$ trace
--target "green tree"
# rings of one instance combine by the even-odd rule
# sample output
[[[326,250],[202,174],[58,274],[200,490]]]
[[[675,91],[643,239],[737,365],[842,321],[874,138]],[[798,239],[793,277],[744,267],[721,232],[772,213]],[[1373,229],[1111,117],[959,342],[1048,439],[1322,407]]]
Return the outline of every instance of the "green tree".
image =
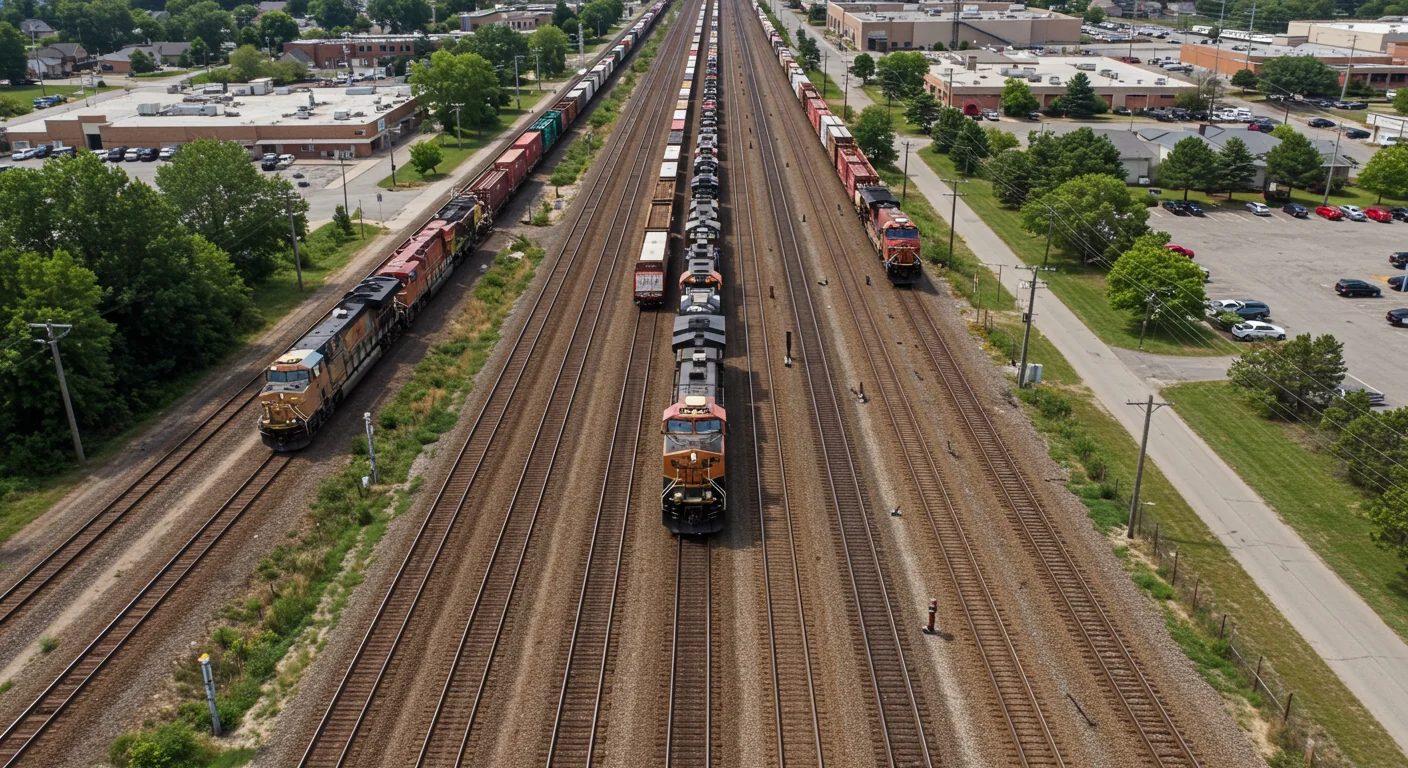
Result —
[[[269,65],[270,61],[262,51],[251,45],[243,45],[229,55],[229,63],[239,82],[246,82],[263,76]]]
[[[1119,158],[1120,153],[1110,140],[1093,132],[1090,128],[1081,128],[1059,136],[1049,132],[1031,132],[1028,142],[1032,183],[1032,194],[1039,197],[1070,179],[1086,174],[1097,173],[1111,176],[1123,182],[1127,176]]]
[[[62,250],[49,256],[0,250],[0,288],[7,298],[0,308],[0,404],[0,432],[7,436],[0,444],[0,474],[38,476],[45,467],[63,467],[72,460],[66,412],[58,395],[57,373],[48,352],[36,353],[29,340],[35,336],[28,323],[51,321],[74,326],[62,342],[66,381],[81,433],[86,434],[126,415],[123,402],[112,390],[115,378],[110,358],[114,327],[100,315],[104,293],[94,274]]]
[[[850,69],[852,75],[861,79],[863,85],[868,84],[870,79],[875,75],[876,69],[875,59],[867,53],[859,53],[852,62]],[[1404,92],[1408,92],[1407,88]]]
[[[983,127],[983,131],[987,138],[987,143],[993,156],[1008,150],[1020,147],[1020,140],[1014,135],[994,126]]]
[[[492,64],[478,53],[453,54],[443,49],[432,54],[429,67],[415,61],[411,66],[411,74],[408,79],[413,95],[429,108],[443,127],[455,125],[454,104],[462,104],[461,122],[471,126],[483,126],[495,123],[497,119],[497,107],[502,97],[502,91]]]
[[[1046,236],[1053,217],[1060,226],[1051,227],[1053,245],[1086,261],[1115,260],[1147,231],[1148,210],[1141,201],[1134,199],[1123,179],[1103,174],[1087,174],[1067,180],[1055,189],[1039,197],[1033,193],[1022,207],[1021,222],[1023,228],[1035,235]]]
[[[1199,136],[1190,136],[1178,141],[1168,156],[1160,163],[1158,171],[1160,186],[1184,190],[1183,200],[1187,200],[1189,189],[1207,190],[1217,186],[1218,174],[1218,154]]]
[[[359,13],[352,22],[351,29],[354,34],[369,34],[373,25],[371,19],[364,13]],[[425,38],[417,36],[416,41],[424,40]]]
[[[1228,377],[1233,384],[1248,391],[1267,416],[1286,419],[1316,413],[1324,409],[1334,398],[1333,390],[1340,385],[1347,370],[1343,357],[1343,345],[1329,334],[1313,338],[1308,334],[1302,334],[1286,342],[1274,345],[1255,344],[1228,367]]]
[[[209,47],[202,37],[196,37],[189,42],[191,42],[189,52],[193,61],[202,66],[204,66],[208,63]]]
[[[578,15],[579,28],[585,31],[589,39],[602,34],[611,26],[620,15],[613,10],[612,5],[601,0],[593,0],[582,8]]]
[[[874,166],[882,166],[892,162],[898,157],[893,145],[895,135],[892,129],[887,111],[878,105],[872,105],[863,110],[851,131],[858,146]]]
[[[552,77],[560,74],[565,70],[569,41],[567,35],[557,27],[552,25],[544,25],[533,32],[529,41],[533,67],[541,66],[543,71],[534,73],[537,78]]]
[[[818,45],[813,37],[806,34],[804,29],[798,27],[797,32],[797,51],[805,70],[818,70],[821,62],[821,53]]]
[[[1105,20],[1105,14],[1104,9],[1098,6],[1091,6],[1086,9],[1083,14],[1083,19],[1086,24],[1099,24]]]
[[[1234,136],[1228,139],[1218,153],[1217,164],[1217,188],[1227,191],[1229,201],[1235,192],[1252,190],[1256,172],[1255,159],[1243,140]]]
[[[1323,161],[1320,154],[1305,136],[1297,132],[1283,138],[1279,144],[1268,152],[1266,159],[1266,175],[1270,180],[1285,184],[1292,188],[1299,187],[1303,188],[1319,180]]]
[[[1345,425],[1339,437],[1330,447],[1331,453],[1345,463],[1346,475],[1351,482],[1374,493],[1382,493],[1388,490],[1390,485],[1389,467],[1403,467],[1408,458],[1408,407],[1382,412],[1367,411]]]
[[[1026,202],[1031,184],[1030,158],[1028,152],[1017,150],[1001,151],[983,167],[983,175],[991,181],[994,194],[1004,206],[1019,207]]]
[[[939,118],[941,107],[933,95],[922,91],[910,98],[907,104],[905,115],[907,120],[912,124],[919,126],[923,132],[928,133],[931,127]]]
[[[237,142],[200,139],[189,143],[169,162],[157,170],[156,184],[177,211],[182,223],[226,252],[244,281],[250,285],[263,281],[277,268],[279,256],[290,248],[286,201],[291,200],[296,219],[302,220],[308,208],[308,202],[294,193],[290,183],[281,177],[262,174],[248,159],[248,153]]]
[[[142,731],[127,744],[125,756],[127,768],[195,768],[205,764],[208,757],[200,739],[183,720],[159,726],[152,731]]]
[[[1408,115],[1408,87],[1398,89],[1392,102],[1394,111],[1401,115]]]
[[[558,0],[553,11],[551,24],[560,29],[567,20],[576,18],[576,14],[567,4],[564,0]]]
[[[970,122],[964,116],[961,110],[951,107],[942,107],[936,126],[931,128],[931,133],[933,137],[933,147],[935,152],[949,153],[965,122]]]
[[[167,27],[164,23],[154,18],[148,10],[139,8],[132,11],[132,16],[135,34],[136,30],[141,29],[140,37],[152,41],[165,41],[169,39]]]
[[[1084,72],[1077,72],[1067,83],[1066,94],[1060,97],[1053,105],[1053,109],[1071,117],[1082,119],[1105,113],[1108,109],[1108,105],[1103,98],[1098,95]]]
[[[431,175],[435,169],[443,160],[443,154],[440,147],[433,141],[424,141],[412,146],[410,153],[412,166],[424,177]]]
[[[975,121],[965,120],[962,127],[959,131],[950,150],[950,155],[956,163],[961,163],[966,177],[974,167],[981,165],[982,160],[990,155],[991,151],[987,141],[987,137],[981,125]]]
[[[459,53],[477,54],[487,61],[499,74],[500,82],[511,83],[514,71],[514,58],[521,55],[526,60],[531,58],[528,37],[504,24],[492,24],[480,28],[472,35],[462,39],[457,49]]]
[[[902,101],[923,89],[925,75],[928,71],[929,65],[923,54],[916,51],[891,53],[880,59],[876,65],[876,76],[887,99]]]
[[[299,28],[295,19],[282,11],[269,11],[260,20],[259,27],[261,36],[271,41],[274,48],[281,48],[282,44],[299,38]]]
[[[1025,80],[1014,78],[1007,78],[1001,95],[1000,104],[1003,113],[1008,116],[1024,117],[1031,113],[1040,109],[1040,102],[1032,93],[1028,84]]]
[[[309,0],[308,9],[308,14],[316,20],[319,26],[325,29],[331,29],[351,26],[357,16],[357,9],[347,0]]]
[[[1166,249],[1168,234],[1160,232],[1143,235],[1115,261],[1106,279],[1106,295],[1112,309],[1129,311],[1139,318],[1148,317],[1153,321],[1166,318],[1180,323],[1189,317],[1201,317],[1206,299],[1203,274],[1196,264],[1186,257]]]
[[[827,12],[826,6],[821,3],[816,3],[807,11],[807,17],[809,22],[813,22],[820,23],[825,21]]]
[[[56,27],[69,31],[81,31],[82,42],[87,50],[110,52],[116,50],[133,38],[134,25],[131,10],[126,0],[58,0],[47,7],[51,13],[50,21],[57,20]]]
[[[1395,144],[1381,149],[1373,155],[1360,172],[1356,183],[1361,187],[1377,194],[1379,203],[1385,195],[1397,199],[1408,198],[1408,145]]]
[[[1378,546],[1397,555],[1401,559],[1408,563],[1408,472],[1396,467],[1390,470],[1391,483],[1384,493],[1370,502],[1365,510],[1372,527],[1370,538]]]
[[[1258,79],[1258,89],[1268,94],[1293,95],[1325,95],[1337,93],[1339,85],[1339,76],[1336,71],[1313,55],[1298,56],[1282,56],[1265,61],[1259,68]]]
[[[253,5],[245,4],[240,4],[230,11],[239,29],[247,26],[259,16],[259,9]]]
[[[335,208],[332,218],[334,224],[344,237],[351,237],[354,233],[354,227],[351,216],[343,205],[337,204]],[[412,157],[412,161],[414,165],[414,149],[413,147]]]
[[[0,22],[0,78],[16,81],[24,78],[28,68],[26,49],[26,44],[24,38],[16,28],[7,22]]]
[[[303,18],[308,14],[309,0],[288,0],[285,9],[286,13],[296,19]]]
[[[1259,82],[1257,76],[1252,70],[1246,69],[1240,69],[1231,77],[1231,85],[1240,88],[1244,95],[1249,88],[1253,89],[1257,88]]]
[[[211,0],[203,0],[186,9],[178,18],[186,37],[194,42],[195,37],[201,39],[204,44],[216,46],[217,51],[220,44],[233,38],[233,33],[235,26],[233,16]],[[199,61],[204,61],[204,57],[197,57]]]
[[[429,3],[424,0],[369,0],[366,6],[367,16],[394,34],[401,34],[424,29],[431,19],[432,13]]]
[[[131,70],[135,73],[145,73],[155,71],[156,67],[152,57],[139,49],[134,49],[129,56],[129,61],[131,66]]]

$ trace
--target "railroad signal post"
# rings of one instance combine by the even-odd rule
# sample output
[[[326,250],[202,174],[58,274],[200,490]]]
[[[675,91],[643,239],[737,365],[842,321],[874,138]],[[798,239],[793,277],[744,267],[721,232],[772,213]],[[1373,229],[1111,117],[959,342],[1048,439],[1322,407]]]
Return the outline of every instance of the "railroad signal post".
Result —
[[[209,654],[204,654],[199,658],[212,724],[212,734],[217,737],[222,736],[222,728],[218,713],[215,695],[215,687]]]
[[[47,321],[43,323],[29,323],[30,328],[45,328],[47,337],[33,339],[37,343],[50,345],[55,363],[57,375],[77,457],[80,462],[84,462],[85,458],[73,408],[67,387],[58,342],[70,333],[73,327],[71,324],[57,324]],[[61,329],[62,333],[55,336],[55,329]]]

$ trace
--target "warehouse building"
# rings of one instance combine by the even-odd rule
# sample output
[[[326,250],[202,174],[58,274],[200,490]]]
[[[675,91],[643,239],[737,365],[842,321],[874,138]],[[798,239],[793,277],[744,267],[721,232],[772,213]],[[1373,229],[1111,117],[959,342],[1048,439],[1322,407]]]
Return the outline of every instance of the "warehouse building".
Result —
[[[244,85],[232,85],[230,93],[169,94],[160,89],[141,89],[51,118],[41,113],[10,121],[6,136],[14,148],[21,149],[44,144],[101,150],[119,147],[172,147],[202,138],[236,141],[255,155],[267,153],[290,154],[300,158],[325,158],[348,152],[357,157],[367,156],[410,133],[419,122],[418,108],[407,87],[276,88],[267,79]]]
[[[1387,52],[1390,44],[1397,42],[1408,42],[1408,22],[1356,21],[1291,21],[1284,36],[1294,41],[1298,38],[1304,42],[1346,49],[1353,47],[1358,52]]]
[[[829,31],[857,50],[882,53],[898,50],[933,50],[936,43],[946,48],[952,43],[955,24],[958,28],[958,39],[974,46],[996,45],[1023,48],[1079,44],[1081,35],[1081,19],[1042,9],[1029,9],[1023,5],[999,3],[940,3],[918,4],[878,3],[834,3],[828,5],[827,24]]]
[[[1261,65],[1272,59],[1287,56],[1313,56],[1330,66],[1343,69],[1352,63],[1356,66],[1393,63],[1393,56],[1387,53],[1307,42],[1301,39],[1277,35],[1271,44],[1224,41],[1221,45],[1196,43],[1182,43],[1179,61],[1230,76],[1243,68],[1259,72]]]
[[[1178,93],[1195,88],[1194,84],[1168,77],[1163,73],[1105,57],[1073,56],[1037,56],[1009,54],[959,52],[945,55],[946,62],[932,65],[925,77],[925,88],[942,103],[972,111],[976,109],[1000,109],[1001,93],[1008,78],[1024,79],[1044,109],[1055,98],[1065,95],[1069,81],[1078,73],[1084,73],[1099,96],[1111,106],[1152,109],[1172,106]]]
[[[391,59],[403,55],[409,56],[414,54],[416,41],[428,39],[433,47],[438,48],[443,44],[454,45],[459,35],[354,35],[346,38],[304,39],[285,42],[282,50],[286,53],[299,52],[297,59],[311,61],[314,68],[323,69],[341,69],[348,66],[347,59],[351,58],[352,66],[364,68],[377,66],[384,59]]]
[[[521,32],[532,32],[540,26],[551,24],[553,12],[552,8],[538,9],[493,8],[474,12],[460,13],[458,17],[461,31],[472,32],[484,26],[496,24],[503,24]]]

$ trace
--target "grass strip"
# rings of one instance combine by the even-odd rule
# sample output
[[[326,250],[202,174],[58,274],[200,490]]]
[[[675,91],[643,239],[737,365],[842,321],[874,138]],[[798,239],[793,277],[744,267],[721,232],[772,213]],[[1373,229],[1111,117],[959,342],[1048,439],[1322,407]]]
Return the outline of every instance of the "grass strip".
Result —
[[[377,187],[398,190],[417,188],[448,177],[467,159],[481,149],[496,141],[524,115],[530,113],[551,90],[524,90],[521,97],[522,106],[501,109],[492,125],[479,129],[466,128],[456,137],[454,126],[430,140],[439,143],[443,160],[430,174],[422,174],[409,163],[409,149],[402,153],[402,163],[398,165],[394,185],[391,174],[378,182]]]
[[[1140,319],[1127,312],[1111,309],[1105,295],[1105,268],[1084,264],[1079,257],[1052,249],[1048,263],[1058,270],[1043,276],[1053,291],[1097,337],[1110,346],[1131,349],[1141,349]],[[964,202],[1027,264],[1046,264],[1045,238],[1032,235],[1020,227],[1020,211],[1003,206],[994,195],[991,182],[971,175],[960,191],[967,193]],[[1148,353],[1187,356],[1216,356],[1237,354],[1237,347],[1202,323],[1166,323],[1151,324],[1142,341],[1142,350]],[[961,172],[947,155],[924,149],[916,153],[940,178],[961,178]]]
[[[423,476],[409,477],[413,461],[455,426],[475,378],[500,338],[500,330],[516,299],[528,288],[545,251],[523,239],[498,254],[491,268],[480,276],[444,341],[435,345],[414,369],[410,378],[378,412],[377,453],[380,482],[363,491],[361,478],[370,474],[365,436],[353,440],[348,465],[321,483],[306,515],[256,568],[244,597],[223,607],[217,627],[208,639],[195,645],[177,664],[172,683],[176,704],[160,713],[160,724],[122,735],[112,746],[109,759],[120,768],[143,765],[138,758],[171,741],[191,756],[188,761],[174,764],[195,766],[232,765],[225,749],[209,736],[210,724],[198,658],[209,653],[217,685],[217,708],[226,733],[233,733],[250,720],[268,721],[315,656],[325,631],[335,626],[348,597],[357,584],[390,520],[407,510]]]

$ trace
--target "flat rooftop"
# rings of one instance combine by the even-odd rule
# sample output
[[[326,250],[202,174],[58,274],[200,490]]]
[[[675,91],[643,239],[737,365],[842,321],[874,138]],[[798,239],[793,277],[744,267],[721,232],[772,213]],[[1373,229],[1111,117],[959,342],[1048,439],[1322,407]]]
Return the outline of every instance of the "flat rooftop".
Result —
[[[298,87],[287,94],[235,95],[230,103],[221,102],[214,93],[207,102],[182,100],[204,94],[188,92],[178,94],[166,93],[164,89],[141,89],[51,117],[38,112],[32,120],[10,122],[11,131],[37,128],[37,122],[76,120],[82,117],[102,117],[105,123],[123,127],[202,126],[268,126],[273,125],[324,126],[368,123],[410,100],[409,86],[377,86],[373,93],[347,93],[357,88],[339,87]],[[217,115],[181,115],[168,112],[174,106],[196,108],[203,104],[217,104]],[[139,105],[154,105],[167,113],[155,115],[139,114]],[[296,117],[299,107],[310,107],[310,95],[313,101],[307,120]],[[349,120],[335,120],[335,113],[344,110],[349,113]],[[232,84],[230,91],[249,86]]]
[[[1363,32],[1367,34],[1377,34],[1408,33],[1408,22],[1370,22],[1352,21],[1348,22],[1330,21],[1305,21],[1299,22],[1325,28],[1332,28],[1346,31]]]
[[[1294,46],[1265,44],[1259,43],[1251,44],[1238,41],[1221,46],[1221,52],[1230,58],[1245,57],[1248,53],[1248,46],[1252,56],[1267,58],[1286,56],[1314,56],[1318,58],[1350,58],[1351,48],[1312,43],[1302,43]],[[1357,58],[1384,57],[1384,53],[1372,50],[1358,49],[1352,53]],[[1216,48],[1213,44],[1199,45],[1205,48]]]
[[[1008,76],[1019,76],[1015,73],[1003,74],[1004,69],[1028,69],[1041,78],[1041,83],[1030,82],[1032,88],[1064,88],[1071,78],[1082,71],[1097,89],[1104,87],[1187,88],[1192,84],[1170,77],[1161,71],[1154,71],[1106,57],[1074,56],[1037,56],[1008,55],[1005,63],[979,63],[976,70],[961,69],[949,64],[931,65],[929,74],[941,81],[947,81],[951,75],[953,87],[986,87],[1001,90]],[[1050,77],[1060,77],[1059,85],[1049,83]],[[1112,72],[1116,77],[1101,75],[1102,70]],[[1078,64],[1087,67],[1094,65],[1094,70],[1076,68]],[[1163,85],[1156,85],[1156,79],[1164,78]]]
[[[951,11],[946,11],[940,14],[916,10],[904,10],[906,11],[850,12],[851,17],[863,22],[879,22],[890,21],[911,22],[939,21],[953,22],[955,14]],[[1042,10],[1024,10],[1020,11],[1002,10],[962,11],[958,18],[965,21],[978,20],[986,21],[999,20],[1026,20],[1056,18],[1069,18],[1059,13]]]

